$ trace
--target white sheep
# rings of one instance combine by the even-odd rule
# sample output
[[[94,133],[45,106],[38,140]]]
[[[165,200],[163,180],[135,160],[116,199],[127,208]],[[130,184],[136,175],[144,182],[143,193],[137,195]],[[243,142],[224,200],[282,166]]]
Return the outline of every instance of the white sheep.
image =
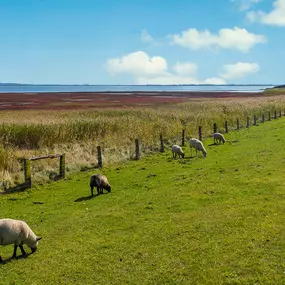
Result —
[[[97,187],[97,191],[98,195],[103,194],[103,189],[108,190],[106,191],[111,192],[111,186],[108,181],[107,177],[101,174],[96,174],[92,176],[91,177],[90,182],[91,194],[93,197],[93,188],[96,187]]]
[[[179,145],[173,145],[172,148],[172,152],[173,158],[177,158],[176,157],[178,153],[179,158],[181,156],[183,159],[184,157],[184,153],[182,149]]]
[[[4,245],[14,244],[14,250],[12,258],[16,258],[17,248],[19,246],[23,255],[27,255],[23,247],[23,243],[30,247],[33,254],[37,250],[38,242],[41,238],[37,237],[27,224],[24,221],[11,219],[0,219],[0,245]],[[0,262],[3,261],[0,255]]]
[[[191,138],[188,142],[189,142],[189,144],[191,152],[191,157],[192,155],[192,148],[195,148],[196,152],[196,155],[197,157],[198,151],[201,151],[203,154],[205,158],[207,154],[207,152],[203,144],[200,140],[195,138]]]
[[[218,133],[214,133],[213,136],[215,145],[217,143],[221,144],[220,143],[222,142],[224,144],[226,140],[225,139],[223,135],[224,134]]]

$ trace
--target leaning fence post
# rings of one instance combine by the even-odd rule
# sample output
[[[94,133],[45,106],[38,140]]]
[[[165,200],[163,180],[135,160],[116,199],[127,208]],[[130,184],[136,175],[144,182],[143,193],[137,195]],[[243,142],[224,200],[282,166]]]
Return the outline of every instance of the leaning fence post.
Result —
[[[228,133],[228,123],[229,122],[225,121],[225,133]]]
[[[236,123],[237,121],[237,130],[241,129],[240,128],[239,119],[237,119]]]
[[[263,124],[265,120],[265,116],[263,112],[262,117],[262,122]]]
[[[247,127],[248,129],[250,124],[249,121],[249,117],[247,115]]]
[[[163,138],[162,134],[160,134],[160,152],[164,152],[164,147]]]
[[[271,121],[271,114],[269,110],[268,115],[268,121]]]
[[[215,122],[213,125],[213,133],[216,133],[217,131],[217,124]]]
[[[138,139],[137,139],[135,139],[135,159],[137,159],[137,161],[140,157],[139,141]]]
[[[255,127],[257,123],[257,119],[255,114],[254,116],[254,123]]]
[[[277,113],[275,109],[274,114],[274,119],[278,118],[277,117]]]
[[[102,154],[101,147],[99,146],[97,146],[98,161],[98,167],[101,168],[102,168]]]
[[[199,140],[202,141],[202,128],[200,125],[198,130],[199,132]]]
[[[65,154],[62,154],[60,157],[60,161],[59,172],[60,178],[64,178],[65,176]]]
[[[32,187],[31,176],[30,160],[28,159],[24,159],[24,173],[25,181],[25,185],[27,188],[31,188]]]
[[[186,145],[185,144],[185,131],[183,128],[182,133],[182,146]]]

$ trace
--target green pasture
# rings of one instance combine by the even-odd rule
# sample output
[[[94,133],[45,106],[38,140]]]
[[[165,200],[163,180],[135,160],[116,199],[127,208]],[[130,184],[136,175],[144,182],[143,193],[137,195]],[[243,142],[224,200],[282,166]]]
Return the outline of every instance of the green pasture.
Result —
[[[0,218],[12,218],[25,220],[38,236],[42,237],[38,251],[26,258],[10,259],[13,252],[13,246],[0,247],[0,254],[6,262],[0,266],[0,284],[195,284],[285,284],[285,117],[270,122],[226,134],[226,145],[213,145],[212,139],[205,140],[204,144],[208,152],[207,157],[191,157],[189,146],[185,145],[185,159],[172,159],[169,146],[165,152],[143,157],[138,161],[130,161],[90,172],[81,172],[66,179],[21,192],[0,195]],[[106,174],[112,186],[112,192],[90,198],[89,177],[95,172]]]

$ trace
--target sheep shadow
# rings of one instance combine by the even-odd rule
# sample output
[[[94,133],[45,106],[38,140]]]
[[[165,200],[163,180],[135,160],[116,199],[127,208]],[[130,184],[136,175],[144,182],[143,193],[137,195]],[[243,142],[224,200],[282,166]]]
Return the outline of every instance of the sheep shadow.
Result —
[[[98,194],[99,193],[93,195],[93,196],[91,195],[78,198],[75,200],[73,201],[76,202],[80,202],[90,200],[99,196]],[[109,193],[103,193],[99,195],[105,195]]]
[[[0,262],[0,266],[3,265],[4,265],[13,261],[24,259],[28,258],[32,253],[28,253],[24,255],[20,255],[15,258],[11,257],[10,258],[4,259],[1,261]]]
[[[93,196],[92,195],[81,197],[76,199],[74,202],[80,202],[89,200],[94,198],[99,195],[97,194]]]

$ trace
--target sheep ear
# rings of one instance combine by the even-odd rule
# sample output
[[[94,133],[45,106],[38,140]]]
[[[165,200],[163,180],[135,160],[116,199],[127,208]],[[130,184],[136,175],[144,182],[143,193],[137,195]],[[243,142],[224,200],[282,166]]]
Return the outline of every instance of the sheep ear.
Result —
[[[41,240],[43,238],[41,237],[37,237],[36,240],[37,241]]]

